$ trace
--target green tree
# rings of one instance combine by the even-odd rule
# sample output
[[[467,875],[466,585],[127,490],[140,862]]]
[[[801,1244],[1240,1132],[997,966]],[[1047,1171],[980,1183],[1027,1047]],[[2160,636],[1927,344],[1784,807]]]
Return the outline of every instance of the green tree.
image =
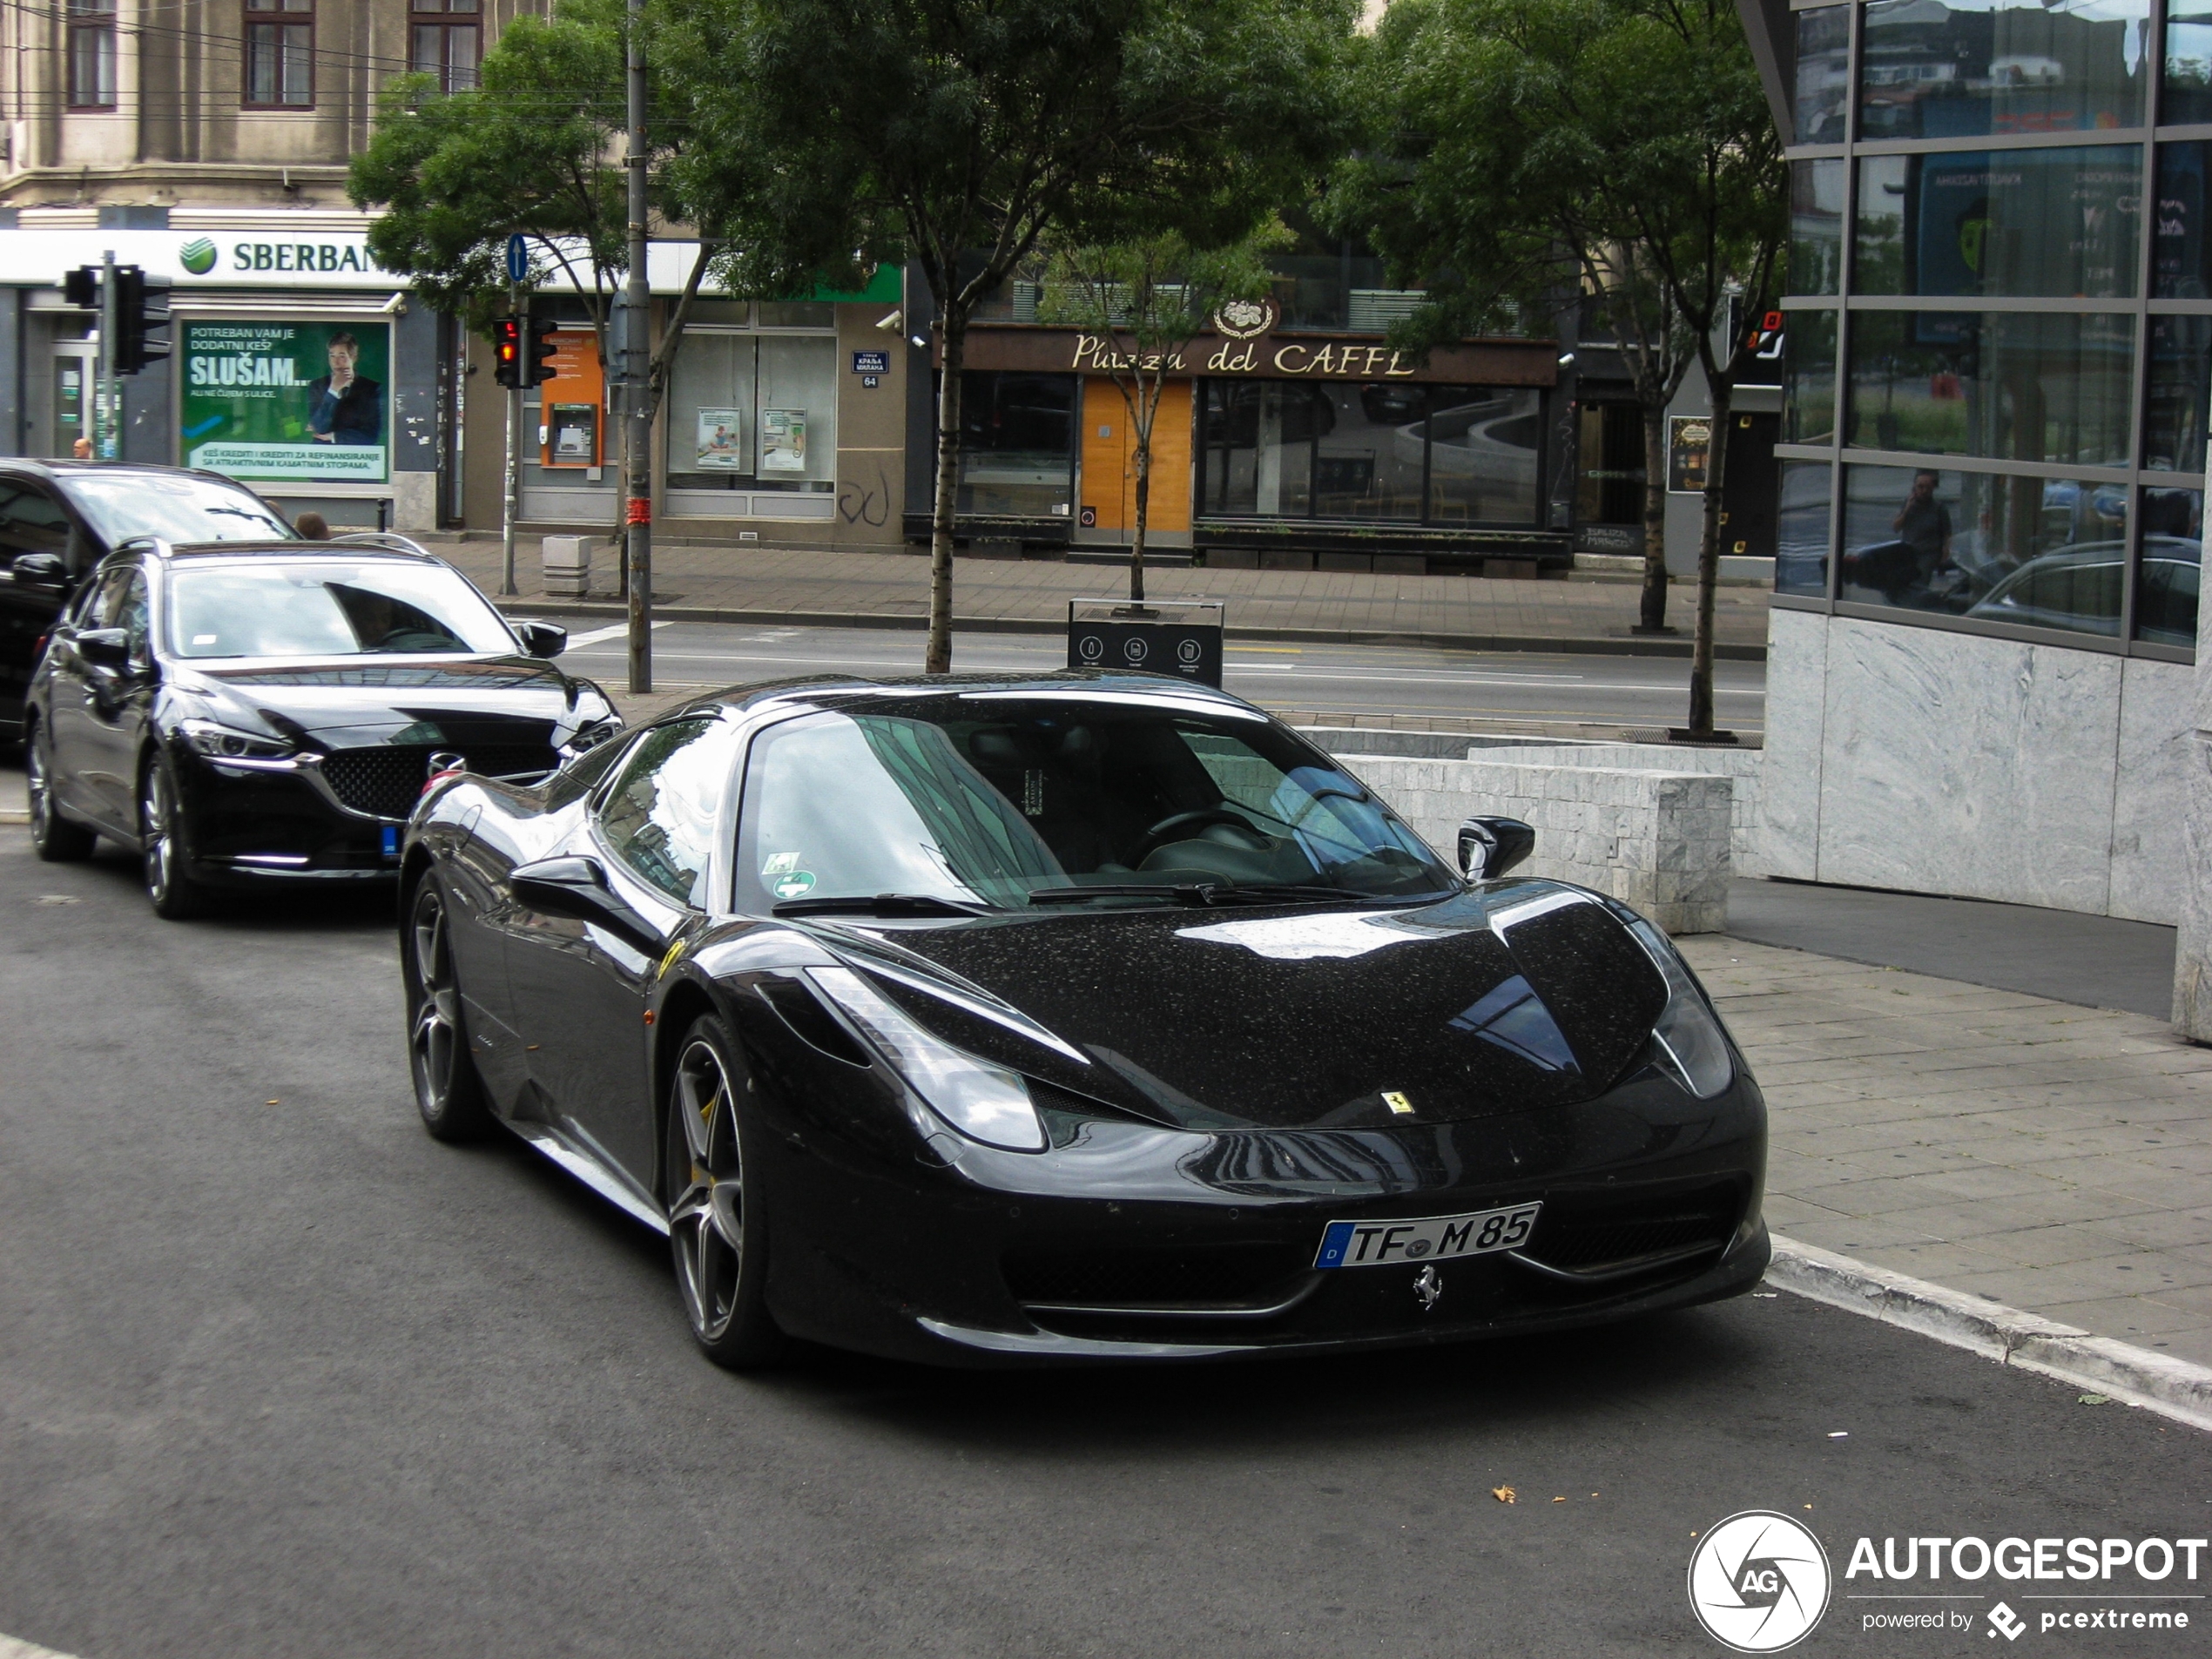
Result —
[[[624,122],[624,14],[619,0],[560,0],[550,17],[525,14],[512,20],[482,62],[478,86],[446,96],[427,75],[402,78],[388,91],[371,142],[352,159],[347,190],[357,206],[384,209],[368,233],[371,251],[384,268],[409,276],[424,300],[482,332],[509,307],[504,251],[511,233],[530,238],[535,265],[559,275],[588,307],[603,373],[609,362],[610,314],[627,266],[626,211],[621,152]],[[690,307],[718,250],[710,236],[651,360],[648,408],[658,407]],[[663,134],[651,159],[658,177],[678,150],[683,115],[657,87],[650,131]]]
[[[1335,219],[1367,233],[1401,282],[1427,287],[1430,300],[1405,329],[1406,343],[1423,346],[1586,296],[1623,354],[1643,415],[1646,458],[1645,571],[1640,625],[1664,627],[1665,411],[1694,365],[1712,395],[1716,435],[1724,431],[1733,381],[1749,363],[1730,306],[1755,313],[1770,305],[1787,234],[1786,175],[1772,121],[1732,0],[1399,0],[1386,15],[1362,61],[1358,96],[1369,118],[1366,148],[1338,172],[1329,203]],[[1705,494],[1688,725],[1700,734],[1712,732],[1711,631],[1725,446],[1716,441]]]
[[[1272,284],[1266,255],[1291,243],[1289,232],[1271,214],[1264,224],[1226,247],[1201,247],[1178,233],[1168,232],[1107,246],[1078,246],[1057,250],[1047,267],[1040,320],[1071,324],[1102,342],[1095,358],[1124,400],[1134,439],[1134,529],[1130,559],[1130,600],[1143,603],[1145,544],[1149,523],[1153,432],[1169,380],[1192,375],[1184,354],[1225,303],[1264,299]]]
[[[961,381],[968,323],[1048,237],[1071,246],[1109,246],[1171,230],[1211,246],[1232,241],[1335,158],[1342,129],[1334,71],[1356,17],[1354,0],[665,0],[657,59],[683,87],[693,125],[673,175],[692,212],[727,227],[731,251],[718,267],[732,291],[761,294],[852,285],[872,260],[913,260],[935,302],[940,368],[927,671],[948,670]]]

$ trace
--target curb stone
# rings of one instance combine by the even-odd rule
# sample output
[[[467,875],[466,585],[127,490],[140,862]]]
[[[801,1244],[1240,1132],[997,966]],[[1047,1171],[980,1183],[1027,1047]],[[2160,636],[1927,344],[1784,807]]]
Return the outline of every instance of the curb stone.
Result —
[[[2112,1399],[2199,1428],[2212,1429],[2212,1370],[1813,1246],[1774,1236],[1767,1282],[1814,1300],[1905,1328],[2004,1364],[2107,1394]]]
[[[1388,645],[1493,652],[1520,651],[1557,654],[1689,658],[1692,652],[1689,639],[1457,634],[1417,631],[1309,629],[1231,625],[1226,631],[1227,639],[1286,644]],[[685,622],[810,628],[925,631],[928,618],[921,613],[834,613],[687,605],[655,605],[655,622]],[[567,617],[620,620],[628,615],[622,603],[560,598],[540,600],[509,595],[492,599],[503,612],[550,619]],[[956,632],[1054,636],[1062,625],[1049,618],[954,617],[951,627]],[[1716,642],[1716,660],[1764,662],[1767,652],[1764,644]]]

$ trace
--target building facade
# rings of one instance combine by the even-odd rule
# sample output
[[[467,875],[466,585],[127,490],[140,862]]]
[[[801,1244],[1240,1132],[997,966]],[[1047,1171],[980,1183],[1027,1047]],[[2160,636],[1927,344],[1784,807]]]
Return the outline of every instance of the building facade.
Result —
[[[2212,12],[2198,0],[1859,0],[1840,4],[1742,0],[1790,155],[1794,220],[1779,435],[1779,542],[1769,659],[1764,860],[1777,875],[1986,897],[2170,922],[2182,870],[2181,809],[2201,561],[2212,295],[2206,177],[2212,162]]]

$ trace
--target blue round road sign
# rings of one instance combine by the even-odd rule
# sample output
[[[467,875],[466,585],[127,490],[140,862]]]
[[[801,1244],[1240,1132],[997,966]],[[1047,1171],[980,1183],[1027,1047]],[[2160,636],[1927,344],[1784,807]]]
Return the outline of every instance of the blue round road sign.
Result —
[[[522,233],[511,233],[507,245],[506,256],[507,271],[511,281],[518,284],[527,281],[529,276],[529,267],[526,237]]]

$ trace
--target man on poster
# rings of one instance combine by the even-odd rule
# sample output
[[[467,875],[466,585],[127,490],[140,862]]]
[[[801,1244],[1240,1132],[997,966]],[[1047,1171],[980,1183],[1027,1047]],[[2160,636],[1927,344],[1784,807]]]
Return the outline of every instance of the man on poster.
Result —
[[[308,426],[314,441],[327,443],[373,446],[382,442],[381,383],[356,373],[361,346],[352,333],[334,333],[327,343],[328,373],[310,381]]]

